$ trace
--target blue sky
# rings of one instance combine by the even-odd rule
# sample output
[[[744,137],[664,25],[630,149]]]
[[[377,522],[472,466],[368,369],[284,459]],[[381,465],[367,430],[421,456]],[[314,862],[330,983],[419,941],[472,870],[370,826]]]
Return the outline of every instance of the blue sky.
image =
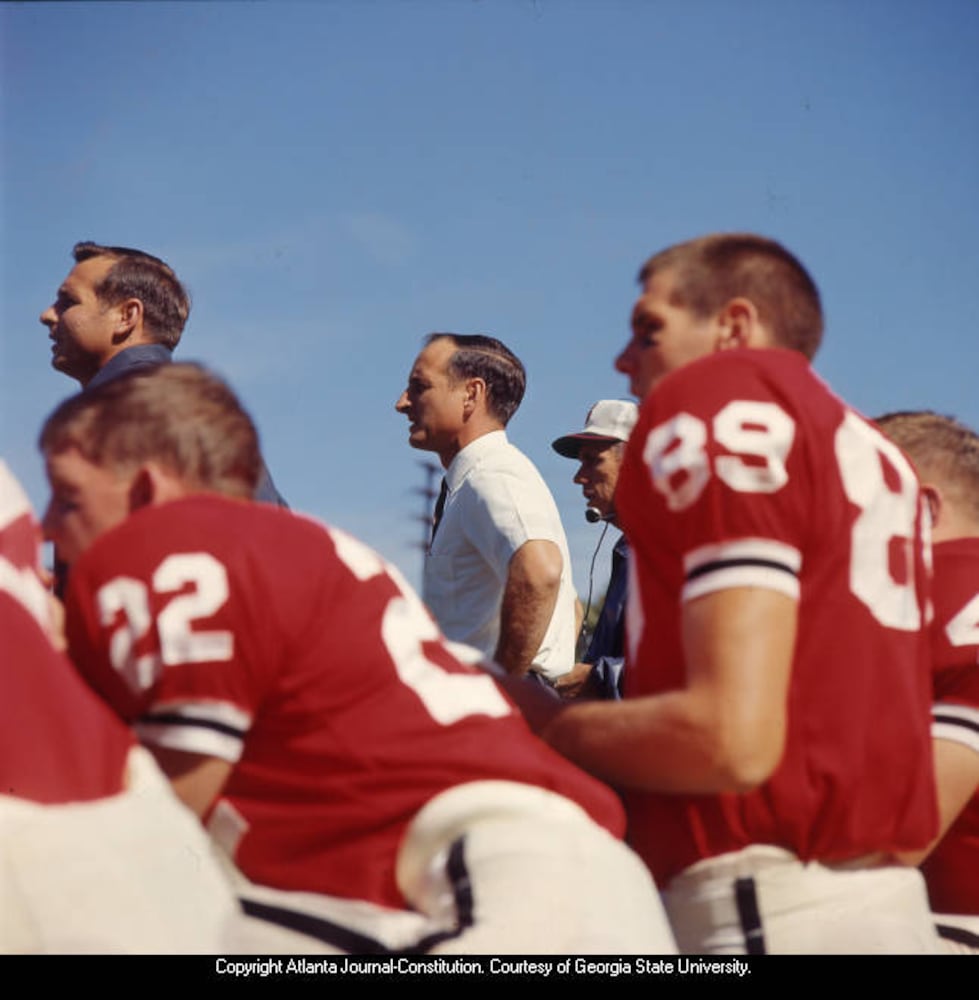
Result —
[[[551,452],[550,440],[580,426],[590,402],[629,391],[611,363],[626,337],[637,269],[647,255],[680,239],[718,230],[749,229],[781,240],[808,265],[822,291],[829,329],[815,367],[846,400],[870,415],[895,408],[933,407],[979,427],[979,59],[978,0],[481,0],[328,0],[324,2],[2,3],[2,339],[0,343],[0,451],[39,508],[47,494],[34,442],[43,417],[76,385],[50,369],[48,340],[37,318],[71,265],[70,248],[79,239],[141,247],[171,262],[192,293],[194,309],[177,357],[205,362],[231,380],[260,426],[267,463],[290,505],[360,535],[418,582],[424,454],[406,447],[407,422],[392,409],[424,334],[434,330],[490,333],[511,345],[529,369],[528,397],[510,426],[511,439],[537,462],[561,508],[582,593],[599,530],[585,523],[573,463]]]

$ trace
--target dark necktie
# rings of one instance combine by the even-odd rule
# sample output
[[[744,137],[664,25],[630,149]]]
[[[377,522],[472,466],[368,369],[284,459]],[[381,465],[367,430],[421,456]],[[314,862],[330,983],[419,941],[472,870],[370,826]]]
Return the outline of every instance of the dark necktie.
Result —
[[[432,523],[432,531],[430,545],[433,541],[443,514],[448,490],[445,478],[443,477],[439,494],[435,507]]]

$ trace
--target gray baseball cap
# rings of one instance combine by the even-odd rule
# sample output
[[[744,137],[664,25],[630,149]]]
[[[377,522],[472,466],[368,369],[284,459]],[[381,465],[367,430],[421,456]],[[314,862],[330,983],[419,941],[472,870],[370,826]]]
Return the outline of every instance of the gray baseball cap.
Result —
[[[638,417],[638,407],[635,402],[614,399],[597,401],[587,413],[584,430],[557,438],[551,443],[554,450],[565,457],[577,459],[582,445],[591,442],[623,442],[627,440]]]

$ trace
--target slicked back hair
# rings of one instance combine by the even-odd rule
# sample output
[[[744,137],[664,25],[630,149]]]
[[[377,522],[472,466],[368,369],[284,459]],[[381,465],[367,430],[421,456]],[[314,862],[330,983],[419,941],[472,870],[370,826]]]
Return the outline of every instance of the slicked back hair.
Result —
[[[523,364],[500,340],[482,335],[465,335],[450,333],[432,333],[425,340],[426,345],[441,339],[449,339],[457,348],[448,363],[448,374],[456,381],[468,378],[481,378],[487,387],[487,403],[490,413],[506,426],[518,408],[523,398],[526,386],[526,374]]]
[[[250,418],[228,385],[199,365],[182,363],[132,371],[90,390],[72,396],[57,407],[43,425],[38,444],[44,454],[56,454],[75,447],[91,464],[123,472],[153,460],[195,488],[241,498],[252,498],[262,470],[257,432]]]
[[[163,261],[142,251],[126,247],[106,246],[87,241],[78,243],[73,247],[73,257],[76,262],[98,257],[106,257],[114,262],[95,290],[100,301],[106,305],[114,305],[126,299],[137,298],[144,304],[144,327],[148,335],[172,350],[178,343],[189,315],[190,303],[188,294],[172,269]]]
[[[818,288],[802,264],[778,242],[753,234],[733,233],[710,235],[672,246],[652,256],[641,269],[638,279],[642,286],[655,274],[670,271],[673,281],[673,304],[690,310],[701,319],[712,316],[734,298],[744,297],[754,304],[762,321],[771,331],[778,346],[799,351],[811,360],[819,348],[823,331],[823,313]]]
[[[941,415],[929,410],[915,411],[897,411],[880,416],[875,421],[882,431],[904,451],[916,468],[921,479],[939,486],[957,508],[979,527],[979,434],[953,417]]]

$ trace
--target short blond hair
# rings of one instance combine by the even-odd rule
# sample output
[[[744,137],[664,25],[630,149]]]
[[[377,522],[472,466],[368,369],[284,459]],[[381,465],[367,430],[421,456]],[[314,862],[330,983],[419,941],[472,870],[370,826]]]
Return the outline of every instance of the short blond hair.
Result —
[[[62,402],[46,420],[39,438],[39,448],[46,454],[56,454],[73,448],[94,465],[124,470],[154,460],[195,488],[242,498],[252,498],[262,470],[258,438],[254,423],[226,383],[196,363],[165,364],[124,374],[92,390],[82,392]]]
[[[904,451],[916,468],[920,478],[941,488],[958,510],[979,526],[979,434],[955,418],[927,410],[915,411],[898,411],[879,416],[875,421],[882,431]]]

